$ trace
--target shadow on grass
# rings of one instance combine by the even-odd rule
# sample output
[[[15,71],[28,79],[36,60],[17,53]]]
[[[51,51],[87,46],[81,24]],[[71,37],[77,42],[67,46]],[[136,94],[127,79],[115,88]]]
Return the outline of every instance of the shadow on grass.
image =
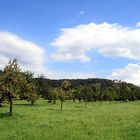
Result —
[[[36,106],[40,106],[37,104],[33,104],[35,105],[29,104],[25,104],[27,103],[23,104],[14,104],[12,105],[19,106],[32,106],[30,107]]]
[[[76,108],[83,108],[83,106],[82,105],[78,106],[78,105],[74,107]]]
[[[0,118],[10,117],[9,116],[9,112],[5,112],[7,113],[0,113]]]
[[[0,107],[1,108],[6,107],[8,105],[2,104]]]

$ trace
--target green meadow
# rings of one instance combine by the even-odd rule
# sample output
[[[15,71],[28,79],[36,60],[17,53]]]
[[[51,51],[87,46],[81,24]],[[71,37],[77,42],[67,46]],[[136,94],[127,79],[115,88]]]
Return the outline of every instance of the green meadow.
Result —
[[[87,103],[87,108],[85,108],[84,103],[75,102],[69,101],[65,101],[63,105],[63,111],[60,110],[60,103],[59,101],[54,105],[44,100],[39,99],[34,106],[25,101],[14,101],[13,110],[13,117],[8,117],[9,105],[5,103],[0,109],[0,140],[140,140],[140,101],[128,102],[129,103],[111,102],[110,104],[107,102],[103,102],[101,106],[100,106],[99,102],[93,102]]]

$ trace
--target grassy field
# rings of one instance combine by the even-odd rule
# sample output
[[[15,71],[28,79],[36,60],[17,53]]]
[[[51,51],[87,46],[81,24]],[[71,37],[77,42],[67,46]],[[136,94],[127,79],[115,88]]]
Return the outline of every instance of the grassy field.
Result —
[[[58,101],[56,105],[48,104],[47,101],[42,100],[38,100],[35,106],[31,106],[28,102],[24,101],[18,101],[14,102],[13,111],[13,117],[7,117],[9,116],[3,113],[9,111],[9,106],[5,104],[4,107],[0,108],[0,140],[140,140],[140,101],[131,102],[127,103],[118,103],[112,102],[110,105],[108,102],[104,102],[101,107],[98,102],[96,103],[88,103],[86,108],[84,107],[84,103],[73,103],[69,101],[65,102],[63,107],[63,111],[60,110],[60,104]]]

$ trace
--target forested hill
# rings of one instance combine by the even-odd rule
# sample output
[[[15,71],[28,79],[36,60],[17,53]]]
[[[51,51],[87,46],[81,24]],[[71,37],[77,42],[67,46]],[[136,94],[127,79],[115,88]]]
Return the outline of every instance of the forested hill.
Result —
[[[65,80],[70,82],[72,87],[83,86],[89,85],[90,84],[101,83],[103,87],[108,87],[113,85],[113,81],[112,80],[104,79],[94,78],[90,78],[88,79],[65,79],[55,80],[47,79],[43,79],[44,81],[45,82],[49,85],[54,87],[58,87],[61,86],[62,81],[66,81]]]
[[[47,84],[50,86],[55,87],[60,87],[62,82],[62,81],[66,81],[70,82],[72,87],[83,86],[89,85],[90,84],[101,83],[102,85],[102,87],[112,87],[114,83],[112,80],[104,79],[96,78],[82,79],[67,79],[53,80],[44,78],[44,79],[39,79],[41,80],[42,80]],[[40,78],[36,78],[36,80],[40,80],[38,79]],[[128,83],[126,84],[131,85],[133,84],[129,84]]]
[[[45,79],[42,79],[44,82],[50,86],[55,87],[60,87],[62,82],[63,81],[67,81],[71,83],[71,87],[84,86],[91,84],[100,83],[101,83],[102,87],[104,88],[108,87],[112,87],[114,86],[114,82],[112,80],[106,79],[96,78],[82,79],[66,79],[54,80],[43,78]],[[139,87],[130,83],[125,83],[130,86],[134,86],[140,89]],[[38,80],[38,78],[35,79]]]

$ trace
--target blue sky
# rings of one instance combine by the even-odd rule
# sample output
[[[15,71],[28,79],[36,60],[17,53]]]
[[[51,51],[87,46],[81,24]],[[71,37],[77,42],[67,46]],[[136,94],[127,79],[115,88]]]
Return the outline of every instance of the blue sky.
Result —
[[[140,10],[139,6],[140,2],[139,0],[0,0],[0,68],[3,68],[4,64],[6,64],[8,60],[17,57],[22,68],[25,69],[30,69],[37,74],[42,73],[47,76],[46,77],[59,79],[60,78],[83,78],[98,77],[124,80],[139,85],[138,77],[140,79],[140,42],[138,38],[140,35],[140,15],[139,17]]]

